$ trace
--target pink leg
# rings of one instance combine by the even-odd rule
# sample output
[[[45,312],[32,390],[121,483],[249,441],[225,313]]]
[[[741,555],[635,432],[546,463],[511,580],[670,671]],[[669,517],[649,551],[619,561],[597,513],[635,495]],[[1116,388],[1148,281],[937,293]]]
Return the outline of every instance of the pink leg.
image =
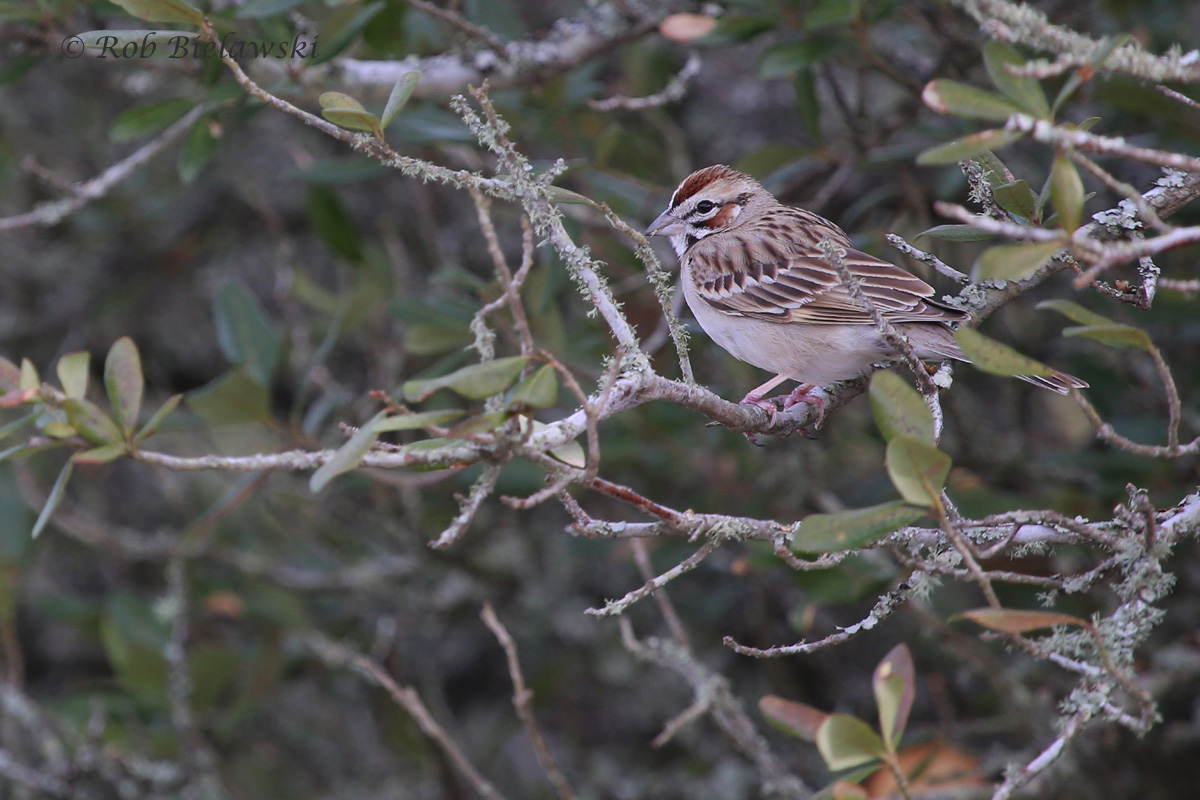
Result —
[[[811,405],[816,405],[818,412],[817,427],[820,427],[825,415],[824,401],[820,396],[811,394],[816,387],[806,384],[800,384],[784,399],[783,404],[784,409],[788,409],[802,402]]]
[[[768,411],[769,417],[769,424],[774,424],[777,414],[777,406],[772,402],[765,399],[765,395],[774,388],[788,379],[787,375],[778,375],[747,393],[739,403],[753,405]]]

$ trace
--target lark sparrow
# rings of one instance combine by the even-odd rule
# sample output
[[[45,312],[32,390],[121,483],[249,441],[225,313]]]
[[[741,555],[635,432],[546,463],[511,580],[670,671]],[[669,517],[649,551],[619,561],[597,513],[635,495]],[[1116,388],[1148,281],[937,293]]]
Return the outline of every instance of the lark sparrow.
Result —
[[[784,399],[785,409],[802,401],[822,406],[819,398],[811,394],[813,388],[857,376],[868,365],[894,356],[866,309],[843,285],[835,268],[828,263],[819,245],[826,238],[846,252],[843,262],[882,316],[907,337],[919,359],[968,361],[952,336],[952,326],[967,319],[968,314],[932,299],[935,290],[922,280],[892,264],[856,250],[845,231],[815,213],[783,205],[753,178],[721,164],[695,171],[677,187],[666,210],[646,230],[647,235],[668,236],[681,262],[681,285],[688,305],[706,334],[736,358],[776,374],[740,401],[766,409],[774,421],[777,407],[764,396],[787,379],[801,384]],[[1047,377],[1024,376],[1022,380],[1065,394],[1073,387],[1087,387],[1081,380],[1059,372]]]

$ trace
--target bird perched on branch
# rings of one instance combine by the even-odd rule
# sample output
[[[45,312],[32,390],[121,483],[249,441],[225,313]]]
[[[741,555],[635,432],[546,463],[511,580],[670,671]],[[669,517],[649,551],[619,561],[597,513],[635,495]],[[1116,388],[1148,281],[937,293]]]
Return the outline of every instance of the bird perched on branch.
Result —
[[[934,300],[934,288],[898,266],[856,250],[846,233],[833,223],[812,212],[783,205],[756,180],[723,164],[695,171],[678,185],[666,210],[647,228],[647,235],[668,236],[681,262],[681,283],[688,306],[708,336],[736,358],[777,374],[745,395],[741,402],[767,409],[773,423],[777,408],[765,395],[788,379],[800,383],[783,401],[784,409],[803,401],[824,408],[812,389],[858,375],[869,364],[898,356],[881,333],[867,307],[845,286],[833,261],[820,247],[825,240],[844,252],[842,262],[881,317],[907,339],[918,359],[970,361],[953,338],[952,327],[968,318],[964,312]],[[1047,376],[1017,376],[1031,383],[1066,395],[1071,387],[1086,387],[1087,383],[1059,371]]]

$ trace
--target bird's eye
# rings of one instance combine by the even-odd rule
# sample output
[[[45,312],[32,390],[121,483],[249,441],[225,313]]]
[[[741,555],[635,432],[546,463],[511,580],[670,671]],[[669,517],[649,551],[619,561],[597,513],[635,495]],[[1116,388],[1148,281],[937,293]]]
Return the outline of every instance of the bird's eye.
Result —
[[[702,214],[706,214],[713,210],[717,206],[714,202],[707,200],[701,200],[696,206],[696,211]]]

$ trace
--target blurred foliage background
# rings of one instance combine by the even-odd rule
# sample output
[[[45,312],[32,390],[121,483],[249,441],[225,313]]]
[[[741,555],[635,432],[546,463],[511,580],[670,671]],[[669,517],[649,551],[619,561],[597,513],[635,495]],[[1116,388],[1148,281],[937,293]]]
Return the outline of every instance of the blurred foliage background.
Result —
[[[483,773],[511,797],[552,797],[512,708],[502,652],[477,615],[489,600],[516,637],[539,717],[565,770],[585,798],[734,798],[758,793],[756,770],[702,721],[657,751],[648,743],[691,699],[691,688],[622,649],[616,624],[582,612],[642,583],[626,544],[570,537],[566,513],[551,503],[527,512],[488,502],[462,542],[445,552],[425,546],[452,518],[477,471],[352,472],[313,497],[302,474],[174,473],[129,461],[79,469],[47,532],[33,542],[28,533],[63,461],[59,452],[0,465],[0,657],[5,673],[71,741],[98,743],[133,775],[139,762],[188,763],[197,744],[181,738],[169,691],[169,552],[184,546],[192,710],[227,797],[470,797],[441,754],[382,692],[313,658],[293,637],[313,631],[354,644],[419,693]],[[151,407],[181,391],[188,401],[149,444],[168,453],[251,453],[338,445],[338,421],[359,424],[376,410],[366,393],[469,364],[470,316],[498,291],[473,205],[466,193],[405,178],[253,101],[214,60],[65,58],[58,47],[66,35],[99,28],[146,27],[103,0],[0,2],[0,216],[18,215],[62,193],[53,181],[92,178],[200,104],[205,110],[186,134],[102,198],[53,225],[0,231],[0,353],[50,371],[58,356],[132,336],[140,348]],[[917,152],[978,127],[928,111],[919,92],[935,76],[986,86],[976,23],[948,5],[920,0],[730,0],[711,35],[684,44],[650,30],[569,68],[492,90],[517,144],[538,163],[567,159],[565,186],[608,205],[637,228],[657,216],[678,180],[697,167],[724,162],[755,175],[782,200],[824,214],[850,232],[861,249],[898,261],[882,235],[913,236],[937,223],[932,201],[967,199],[959,169],[915,167]],[[941,620],[979,601],[973,588],[952,583],[858,640],[803,658],[757,661],[733,655],[722,636],[762,647],[825,634],[859,619],[905,569],[880,551],[819,573],[792,573],[763,546],[727,546],[669,590],[702,662],[724,674],[749,708],[767,692],[867,716],[870,669],[897,640],[911,643],[920,683],[911,737],[948,739],[992,776],[1031,737],[1028,703],[1055,704],[1055,675]],[[660,402],[604,423],[602,474],[676,508],[788,520],[893,497],[866,400],[836,412],[815,441],[792,438],[757,448],[686,409]],[[945,400],[951,495],[967,515],[1034,507],[1105,519],[1133,482],[1159,507],[1174,505],[1200,482],[1198,459],[1150,460],[1101,446],[1072,401],[960,366]],[[1194,298],[1164,291],[1148,313],[1073,288],[1062,274],[988,320],[984,332],[1091,383],[1090,398],[1121,433],[1146,441],[1161,437],[1167,413],[1152,365],[1144,356],[1058,336],[1063,320],[1033,305],[1061,296],[1147,330],[1174,369],[1188,422],[1198,421],[1200,325]],[[1181,798],[1198,785],[1200,564],[1192,541],[1171,562],[1178,582],[1155,642],[1186,665],[1159,696],[1164,722],[1142,740],[1108,728],[1095,733],[1039,789],[1038,797]],[[289,41],[298,30],[320,31],[320,57],[257,74],[266,89],[312,110],[321,91],[347,91],[377,109],[389,89],[344,84],[338,60],[462,54],[478,44],[403,0],[354,2],[213,2],[210,15],[245,40]],[[551,251],[542,247],[524,294],[537,340],[591,387],[613,347]],[[1094,131],[1185,153],[1200,137],[1200,114],[1129,78],[1088,83],[1063,111],[1070,120],[1101,117]],[[1053,21],[1097,37],[1129,31],[1152,52],[1200,44],[1200,6],[1189,2],[1038,2]],[[456,168],[483,169],[488,162],[443,95],[417,95],[387,133],[395,149]],[[661,311],[628,243],[589,208],[570,207],[572,234],[602,260],[628,314],[649,341],[666,342]],[[605,3],[468,0],[452,7],[505,40],[534,38]],[[733,399],[764,378],[697,335],[692,340],[698,381]],[[702,62],[682,101],[643,110],[595,110],[588,101],[660,91],[695,52]],[[1051,163],[1045,147],[1021,143],[1000,153],[1013,173],[1040,187]],[[812,746],[770,732],[777,755],[816,784],[826,774]],[[514,462],[500,476],[501,494],[527,494],[543,486],[540,468]],[[920,239],[915,243],[966,270],[984,244]],[[19,735],[7,705],[0,744],[20,761],[38,751]],[[497,203],[496,218],[509,253],[520,250],[517,211]],[[1194,252],[1185,249],[1159,258],[1164,274],[1195,278]],[[692,551],[686,542],[650,542],[660,571]],[[1118,177],[1144,190],[1158,175],[1143,165],[1112,164]],[[116,796],[118,782],[92,774],[71,796]],[[1088,215],[1121,199],[1087,176]],[[664,632],[653,606],[630,611],[639,634]],[[1020,565],[1037,573],[1069,570],[1069,551]],[[1029,680],[1043,693],[1007,710],[1013,683]],[[629,516],[610,500],[580,495],[597,517]],[[899,261],[947,293],[954,287],[917,262]],[[666,375],[678,374],[669,342],[654,361]],[[129,796],[154,796],[145,777],[128,780]],[[1006,603],[1034,604],[1034,592],[1010,591]],[[1071,598],[1084,615],[1105,596]],[[40,796],[9,782],[0,797]],[[500,330],[499,352],[514,352],[512,331]]]

